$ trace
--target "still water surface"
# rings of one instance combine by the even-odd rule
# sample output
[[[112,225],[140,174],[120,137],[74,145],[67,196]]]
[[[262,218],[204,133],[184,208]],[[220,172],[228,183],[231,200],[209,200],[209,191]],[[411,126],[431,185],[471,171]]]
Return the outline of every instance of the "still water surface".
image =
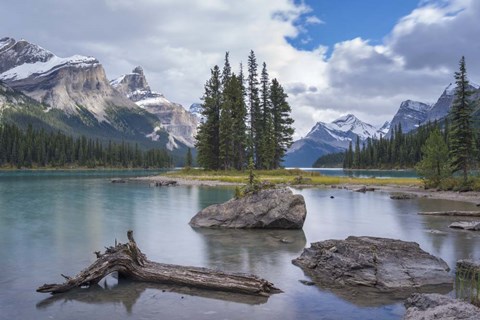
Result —
[[[471,257],[480,258],[480,237],[476,233],[452,230],[447,227],[452,218],[417,216],[418,211],[454,209],[475,210],[474,205],[446,201],[422,199],[395,201],[382,193],[361,193],[332,189],[314,189],[294,190],[304,195],[307,205],[307,217],[303,231],[288,231],[196,230],[189,227],[188,222],[195,213],[206,206],[229,199],[234,191],[228,188],[192,187],[153,188],[143,184],[112,184],[104,173],[97,175],[59,174],[13,173],[0,173],[0,319],[401,319],[405,310],[401,301],[383,305],[374,301],[365,302],[356,297],[335,294],[327,289],[303,285],[299,280],[308,280],[300,269],[290,263],[311,242],[329,239],[343,239],[350,235],[365,235],[389,237],[418,242],[422,248],[445,259],[451,267],[457,259]],[[146,284],[117,282],[112,276],[101,282],[101,288],[52,296],[35,292],[36,288],[44,283],[63,282],[61,274],[74,275],[95,260],[93,252],[114,244],[115,239],[125,243],[128,229],[133,229],[137,243],[150,260],[168,263],[201,266],[256,274],[269,280],[285,292],[263,299]],[[432,229],[446,232],[442,234],[430,233]]]

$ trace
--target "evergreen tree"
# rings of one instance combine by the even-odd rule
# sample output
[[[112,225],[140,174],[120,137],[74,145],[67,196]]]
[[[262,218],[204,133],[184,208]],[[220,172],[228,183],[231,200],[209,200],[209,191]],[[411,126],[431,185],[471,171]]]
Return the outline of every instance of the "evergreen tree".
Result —
[[[185,168],[190,169],[192,166],[193,161],[192,157],[191,148],[188,148],[187,150],[185,162]]]
[[[469,98],[473,94],[469,89],[469,85],[464,57],[462,57],[459,64],[459,71],[455,73],[456,87],[455,92],[455,96],[450,113],[451,126],[450,131],[450,156],[452,160],[452,168],[454,172],[462,171],[463,175],[464,183],[466,183],[468,178],[468,174],[475,148],[474,135],[472,120],[472,113],[473,109]]]
[[[260,99],[261,121],[261,125],[258,126],[261,131],[257,133],[260,141],[259,160],[257,164],[257,168],[268,169],[275,167],[274,159],[275,153],[274,131],[273,124],[271,103],[270,86],[269,77],[266,65],[264,61],[260,81]]]
[[[294,129],[292,126],[294,122],[290,115],[291,109],[286,99],[288,97],[283,88],[280,84],[277,79],[273,79],[270,89],[270,94],[271,110],[273,123],[272,144],[275,147],[271,169],[280,168],[282,160],[287,150],[292,145]]]
[[[431,133],[422,148],[423,158],[415,167],[419,175],[424,181],[426,187],[437,187],[443,179],[449,176],[451,171],[448,161],[448,148],[441,133],[437,127]]]
[[[231,121],[231,128],[228,132],[231,136],[230,141],[231,149],[227,149],[231,151],[230,167],[241,170],[246,166],[246,155],[245,155],[247,144],[246,125],[245,120],[246,122],[247,111],[244,96],[244,87],[240,76],[232,75],[224,93],[225,99],[229,106]]]
[[[218,66],[215,66],[211,71],[211,77],[207,82],[205,86],[205,92],[203,97],[202,114],[205,119],[203,123],[200,124],[196,138],[197,157],[197,161],[199,165],[206,169],[211,169],[215,170],[219,168],[220,160],[219,154],[220,136],[219,122],[220,118],[220,109],[222,100],[220,76],[220,71]]]
[[[252,49],[248,58],[248,68],[247,91],[250,124],[249,133],[249,143],[248,141],[249,156],[253,157],[255,163],[258,163],[259,158],[260,140],[259,138],[262,130],[261,121],[261,114],[259,94],[259,85],[257,69],[258,67],[254,51]]]

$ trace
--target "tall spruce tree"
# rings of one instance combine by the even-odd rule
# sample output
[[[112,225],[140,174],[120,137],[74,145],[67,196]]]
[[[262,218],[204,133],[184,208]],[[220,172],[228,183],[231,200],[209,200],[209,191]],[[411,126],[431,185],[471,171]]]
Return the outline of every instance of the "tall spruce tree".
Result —
[[[232,128],[232,167],[238,170],[244,169],[247,164],[246,150],[247,144],[247,129],[246,124],[247,110],[244,97],[244,88],[241,76],[232,75],[225,92],[227,98],[231,108]]]
[[[258,168],[265,169],[269,169],[275,166],[274,162],[275,150],[274,134],[272,109],[271,107],[270,84],[266,63],[264,61],[260,79],[260,101],[261,121],[261,125],[258,126],[261,130],[258,139],[260,140],[259,161],[257,164]]]
[[[292,126],[294,121],[290,116],[291,108],[286,99],[288,97],[283,88],[280,84],[277,79],[273,79],[270,89],[270,95],[271,109],[273,124],[272,144],[275,147],[273,157],[273,161],[271,167],[273,169],[280,168],[282,160],[287,150],[292,145],[294,129]]]
[[[261,120],[261,114],[259,94],[259,85],[257,69],[258,67],[255,54],[253,50],[251,50],[248,59],[247,93],[250,125],[249,132],[249,143],[248,147],[249,157],[253,157],[255,164],[258,164],[259,156],[261,129],[262,131]]]
[[[220,71],[217,65],[211,70],[211,77],[207,82],[205,86],[205,92],[203,97],[202,114],[205,120],[200,124],[196,138],[197,157],[197,161],[199,165],[206,169],[217,170],[220,166],[220,156],[219,152],[220,144],[220,110],[222,99]]]
[[[461,171],[463,175],[463,179],[466,184],[470,165],[475,148],[474,134],[472,120],[472,114],[473,108],[470,99],[472,93],[469,89],[469,83],[466,68],[465,59],[462,55],[459,65],[459,71],[455,73],[456,87],[455,92],[455,96],[452,107],[450,111],[450,138],[449,136],[451,164],[453,172]]]

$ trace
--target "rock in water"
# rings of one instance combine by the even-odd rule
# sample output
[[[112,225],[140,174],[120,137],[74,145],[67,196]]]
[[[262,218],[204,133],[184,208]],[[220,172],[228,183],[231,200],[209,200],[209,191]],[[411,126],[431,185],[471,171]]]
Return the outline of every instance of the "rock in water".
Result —
[[[343,286],[362,286],[375,288],[384,291],[391,291],[452,283],[454,279],[447,273],[450,269],[444,261],[422,250],[417,243],[385,238],[365,237],[357,237],[351,236],[344,240],[328,240],[320,242],[312,243],[310,248],[305,248],[301,256],[291,261],[296,265],[302,268],[306,274],[312,278],[317,284],[333,284]]]
[[[302,195],[294,195],[291,189],[274,189],[262,190],[255,194],[247,195],[239,199],[232,199],[222,204],[217,204],[209,206],[196,214],[191,220],[189,224],[193,227],[212,227],[235,228],[253,228],[276,229],[302,229],[306,216],[306,207],[304,199]]]
[[[462,229],[476,231],[480,231],[480,221],[461,221],[459,222],[454,222],[448,226],[451,228]]]
[[[421,294],[415,293],[405,302],[406,312],[404,319],[409,320],[450,319],[456,319],[473,320],[480,319],[480,308],[476,307],[472,304],[443,295],[439,294]]]

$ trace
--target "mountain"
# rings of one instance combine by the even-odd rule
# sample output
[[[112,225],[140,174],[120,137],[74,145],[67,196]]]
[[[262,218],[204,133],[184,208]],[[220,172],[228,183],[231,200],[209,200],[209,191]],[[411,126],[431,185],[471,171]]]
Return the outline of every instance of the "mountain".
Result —
[[[162,94],[151,90],[143,71],[142,67],[137,67],[130,73],[109,82],[115,89],[144,110],[156,116],[158,120],[154,129],[147,136],[153,140],[157,140],[157,132],[163,130],[169,134],[167,148],[171,150],[178,147],[178,142],[182,143],[189,147],[194,147],[195,141],[195,137],[198,124],[197,117],[189,112],[181,105],[170,101]]]
[[[350,142],[355,142],[358,136],[362,142],[369,138],[373,138],[383,136],[385,131],[389,124],[385,123],[381,128],[383,131],[371,125],[361,121],[352,114],[348,114],[330,123],[318,122],[305,137],[294,142],[287,152],[285,157],[284,164],[287,167],[311,167],[314,162],[321,156],[325,154],[344,151],[348,148]]]
[[[202,123],[204,121],[204,117],[202,114],[202,104],[200,103],[193,103],[189,108],[189,112],[194,115],[195,115],[196,118],[198,123]]]
[[[389,137],[396,126],[401,125],[403,134],[409,132],[424,124],[445,118],[448,114],[452,106],[453,101],[455,97],[455,84],[450,83],[443,91],[435,104],[431,105],[425,103],[409,100],[402,102],[399,109],[392,120],[391,129],[386,136]],[[471,83],[468,89],[474,92],[473,96],[471,96],[471,101],[476,101],[480,99],[480,91],[479,86]]]
[[[3,37],[0,41],[0,80],[3,84],[0,96],[1,121],[12,122],[24,128],[29,124],[49,130],[61,130],[74,136],[83,135],[104,140],[112,140],[136,143],[145,148],[163,148],[168,145],[179,158],[185,154],[188,143],[172,138],[170,134],[162,129],[160,116],[149,111],[149,109],[138,105],[111,85],[100,62],[95,58],[76,55],[68,58],[61,58],[49,51],[25,40],[17,40]],[[145,88],[143,84],[130,82],[133,86]]]
[[[432,109],[432,105],[427,104],[417,101],[407,100],[402,102],[397,112],[393,118],[391,122],[390,129],[387,134],[387,138],[391,135],[393,130],[401,124],[402,132],[406,133],[415,129],[426,121],[428,117],[428,112]]]

